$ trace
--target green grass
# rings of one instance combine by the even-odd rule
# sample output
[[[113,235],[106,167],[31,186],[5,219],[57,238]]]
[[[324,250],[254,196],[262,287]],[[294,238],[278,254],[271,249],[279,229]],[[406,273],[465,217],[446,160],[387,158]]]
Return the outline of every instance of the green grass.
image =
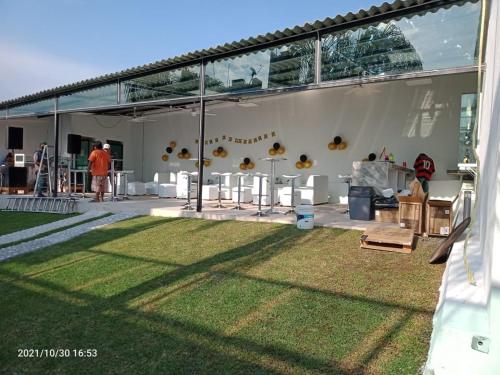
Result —
[[[187,374],[200,373],[272,374],[307,373],[355,374],[416,374],[425,360],[431,331],[432,317],[443,267],[427,265],[427,257],[437,241],[423,241],[412,255],[379,252],[359,249],[360,232],[321,228],[303,232],[290,225],[142,217],[115,224],[65,243],[0,264],[0,334],[0,362],[5,373],[131,373]],[[17,348],[43,349],[56,348],[80,349],[95,348],[99,352],[97,358],[17,358]]]
[[[11,212],[4,211],[0,211],[0,236],[21,230],[30,228],[49,223],[74,216],[77,214],[62,214],[40,213]]]

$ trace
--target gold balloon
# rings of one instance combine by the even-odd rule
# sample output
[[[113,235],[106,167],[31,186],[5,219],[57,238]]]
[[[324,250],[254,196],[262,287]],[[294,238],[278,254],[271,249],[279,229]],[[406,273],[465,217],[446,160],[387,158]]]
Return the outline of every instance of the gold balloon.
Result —
[[[337,147],[338,146],[334,143],[332,142],[331,141],[328,145],[329,150],[335,150]]]
[[[218,157],[220,153],[219,152],[216,148],[212,153],[214,157]]]
[[[183,159],[184,157],[184,155],[180,152],[177,154],[178,158]]]
[[[273,156],[276,155],[276,150],[273,148],[272,148],[268,150],[269,154],[269,155]]]
[[[186,159],[190,159],[191,157],[191,153],[187,152],[189,153],[184,154],[184,158]]]
[[[195,167],[198,168],[199,167],[199,163],[197,160],[195,163]]]
[[[171,148],[175,148],[176,146],[176,142],[175,141],[171,141],[169,144],[169,145]]]
[[[209,167],[211,164],[211,160],[204,160],[204,165],[205,167]]]
[[[346,142],[342,142],[338,145],[338,149],[341,150],[343,150],[347,148],[347,144]]]
[[[220,157],[225,158],[227,156],[227,152],[228,151],[224,150],[219,153]]]
[[[285,149],[282,145],[277,151],[278,154],[283,154],[285,153]]]
[[[313,164],[311,160],[307,160],[307,161],[303,163],[304,167],[307,168],[311,168],[312,164]]]
[[[162,156],[162,160],[164,161],[168,161],[168,157],[169,158],[167,154],[163,154]]]
[[[247,165],[247,169],[253,169],[255,166],[256,165],[252,162],[251,162]]]
[[[301,169],[304,168],[304,165],[301,161],[297,161],[295,165],[297,169]]]
[[[247,169],[247,165],[244,163],[240,163],[240,169],[242,170],[246,170]]]

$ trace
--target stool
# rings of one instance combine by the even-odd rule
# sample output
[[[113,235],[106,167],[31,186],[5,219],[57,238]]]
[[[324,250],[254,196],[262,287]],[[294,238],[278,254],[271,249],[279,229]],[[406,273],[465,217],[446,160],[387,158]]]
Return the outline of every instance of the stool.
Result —
[[[301,176],[299,175],[283,175],[283,177],[289,179],[291,182],[291,202],[290,206],[291,206],[290,210],[286,211],[285,214],[285,215],[291,213],[295,213],[295,180]]]
[[[249,175],[247,173],[239,172],[234,174],[236,175],[238,179],[237,182],[237,205],[232,209],[239,210],[243,210],[245,209],[241,207],[241,181],[242,177],[247,176]]]
[[[352,175],[338,175],[339,179],[340,179],[344,180],[342,181],[348,184],[348,196],[350,192],[350,190],[352,179]],[[348,203],[345,213],[349,213],[349,205]]]
[[[262,210],[262,181],[263,179],[268,177],[268,175],[266,174],[257,173],[255,176],[258,177],[259,181],[258,198],[258,209],[257,213],[252,216],[257,216],[261,217],[263,216],[267,216],[267,214],[263,213]]]
[[[223,174],[219,172],[211,172],[212,175],[217,177],[218,191],[218,204],[215,206],[212,207],[216,208],[224,208],[224,207],[221,202],[222,198],[222,178]]]

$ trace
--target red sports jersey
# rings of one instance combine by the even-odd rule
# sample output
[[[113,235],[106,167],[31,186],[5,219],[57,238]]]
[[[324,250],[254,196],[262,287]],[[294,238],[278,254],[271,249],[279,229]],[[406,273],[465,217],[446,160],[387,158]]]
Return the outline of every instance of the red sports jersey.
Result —
[[[433,161],[430,157],[423,153],[420,153],[414,163],[414,168],[416,172],[416,177],[419,178],[425,178],[426,180],[430,180],[435,170],[434,162]]]

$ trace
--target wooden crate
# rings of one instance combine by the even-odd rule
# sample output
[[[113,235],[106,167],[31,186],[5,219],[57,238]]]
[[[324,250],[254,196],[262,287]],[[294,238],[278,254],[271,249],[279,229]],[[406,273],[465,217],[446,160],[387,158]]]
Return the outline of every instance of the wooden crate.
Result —
[[[386,208],[384,209],[376,209],[375,212],[375,221],[380,222],[389,223],[393,223],[398,224],[399,222],[399,216],[398,208]]]
[[[453,202],[449,201],[439,200],[428,200],[426,207],[426,231],[429,236],[438,236],[447,237],[450,233],[452,229],[452,225],[453,215],[452,210]]]
[[[413,230],[409,229],[403,229],[395,227],[391,228],[383,227],[375,227],[367,230],[361,238],[361,247],[368,249],[387,251],[403,253],[411,253],[415,246],[415,236]]]
[[[425,215],[426,199],[423,201],[418,200],[417,198],[411,197],[399,197],[399,219],[398,221],[401,228],[409,229],[413,230],[415,234],[423,234],[425,231]]]

